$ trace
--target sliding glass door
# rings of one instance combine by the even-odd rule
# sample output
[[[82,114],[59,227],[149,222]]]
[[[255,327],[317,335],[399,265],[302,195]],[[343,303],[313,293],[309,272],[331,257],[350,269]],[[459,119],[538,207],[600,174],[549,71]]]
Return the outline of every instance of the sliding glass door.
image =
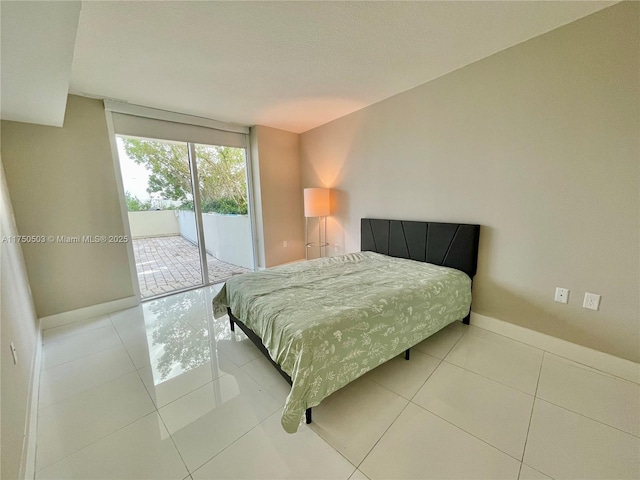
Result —
[[[223,281],[231,276],[253,270],[254,266],[252,233],[248,197],[246,149],[239,147],[219,146],[122,135],[117,135],[117,144],[139,286],[142,298],[148,299],[179,291]]]
[[[254,269],[253,249],[249,211],[246,159],[246,152],[244,148],[196,144],[190,144],[198,176],[199,215],[204,239],[203,243],[206,256],[206,274],[210,283],[218,283],[232,276]]]

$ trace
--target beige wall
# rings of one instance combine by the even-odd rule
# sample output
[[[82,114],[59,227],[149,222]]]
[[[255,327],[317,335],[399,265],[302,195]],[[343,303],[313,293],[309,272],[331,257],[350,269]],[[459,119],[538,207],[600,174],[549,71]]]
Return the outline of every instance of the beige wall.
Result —
[[[252,127],[251,138],[251,149],[255,196],[256,203],[262,207],[256,216],[256,222],[263,235],[258,235],[259,251],[257,266],[268,267],[302,259],[304,258],[304,227],[303,196],[299,155],[299,135],[281,130],[263,126]],[[283,241],[287,242],[288,246],[283,248]]]
[[[25,269],[21,246],[17,243],[1,242],[0,247],[0,330],[2,335],[0,396],[1,441],[0,448],[2,452],[0,468],[0,477],[7,479],[19,478],[21,469],[24,473],[26,457],[26,440],[27,426],[30,420],[30,394],[33,381],[36,348],[38,339],[37,329],[38,324]],[[10,237],[18,234],[5,181],[4,170],[0,162],[0,238]],[[12,342],[15,346],[18,360],[15,366],[9,346]]]
[[[124,229],[116,186],[115,174],[102,101],[70,95],[68,100],[64,126],[59,128],[5,121],[1,123],[1,151],[18,229],[22,235],[80,236],[85,235],[124,235]],[[125,244],[73,244],[48,243],[44,244],[23,244],[23,250],[29,279],[38,316],[42,317],[131,296],[134,294]]]
[[[359,250],[359,218],[370,217],[478,223],[482,225],[479,267],[474,286],[473,311],[632,360],[640,362],[639,253],[640,64],[639,3],[619,4],[301,135],[301,156],[304,186],[328,186],[336,189],[335,213],[329,225],[330,242],[344,245],[347,252]],[[581,306],[585,291],[602,294],[601,311],[588,311]],[[552,301],[556,285],[571,289],[568,306]]]

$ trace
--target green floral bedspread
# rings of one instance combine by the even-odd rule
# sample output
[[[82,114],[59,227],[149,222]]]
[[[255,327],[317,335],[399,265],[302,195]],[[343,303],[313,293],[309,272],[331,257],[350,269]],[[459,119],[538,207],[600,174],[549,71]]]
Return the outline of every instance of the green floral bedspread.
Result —
[[[395,258],[371,252],[362,252],[286,265],[231,278],[213,300],[214,316],[218,318],[226,314],[229,306],[233,314],[258,335],[273,358],[292,379],[293,384],[280,421],[287,432],[295,432],[306,408],[315,406],[332,393],[370,370],[396,356],[452,322],[463,318],[469,313],[471,300],[471,280],[466,274],[457,270],[425,263]]]

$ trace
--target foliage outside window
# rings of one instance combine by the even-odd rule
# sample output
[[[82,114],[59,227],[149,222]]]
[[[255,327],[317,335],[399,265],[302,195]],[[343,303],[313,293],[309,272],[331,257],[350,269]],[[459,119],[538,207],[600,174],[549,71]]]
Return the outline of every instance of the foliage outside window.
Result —
[[[125,198],[128,210],[129,211],[146,211],[151,209],[151,200],[145,201],[141,200],[127,191],[125,194]]]
[[[199,186],[203,213],[214,212],[224,214],[247,214],[248,209],[244,149],[220,146],[195,145],[198,166]],[[150,173],[147,192],[158,196],[163,199],[179,205],[178,209],[193,210],[193,201],[187,147],[185,143],[161,142],[150,140],[123,137],[124,148],[128,156],[138,164],[145,166]],[[127,204],[130,211],[137,211],[132,209],[145,204],[131,195],[131,204],[127,196]]]

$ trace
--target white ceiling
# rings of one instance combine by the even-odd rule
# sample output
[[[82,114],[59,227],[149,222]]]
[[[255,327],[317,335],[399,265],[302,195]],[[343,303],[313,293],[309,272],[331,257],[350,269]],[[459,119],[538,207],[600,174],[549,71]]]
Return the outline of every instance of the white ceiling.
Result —
[[[0,1],[0,61],[1,118],[23,122],[58,126],[62,126],[68,93],[72,61],[81,5],[81,1],[57,2],[26,2]]]
[[[80,13],[69,87],[70,93],[88,94],[125,100],[131,103],[247,125],[261,124],[296,132],[302,132],[421,84],[468,64],[616,3],[596,1],[426,2],[133,2],[84,1]],[[3,114],[5,119],[5,65],[3,44]],[[44,48],[41,37],[30,41],[38,48]],[[8,77],[18,76],[18,72],[9,71]]]

